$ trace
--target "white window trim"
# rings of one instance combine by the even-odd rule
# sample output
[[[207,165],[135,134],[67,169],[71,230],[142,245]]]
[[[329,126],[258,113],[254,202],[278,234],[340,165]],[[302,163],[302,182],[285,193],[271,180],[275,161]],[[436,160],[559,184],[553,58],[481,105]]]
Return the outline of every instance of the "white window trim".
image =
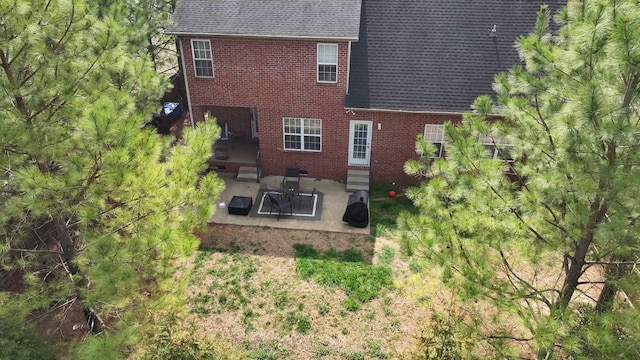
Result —
[[[491,158],[496,159],[500,158],[499,155],[500,150],[512,147],[512,144],[506,139],[500,137],[494,136],[479,136],[478,141],[481,144],[485,146],[489,146],[493,147],[493,152],[494,153],[490,154]],[[513,160],[502,159],[507,161],[511,161]]]
[[[442,154],[444,146],[444,126],[437,124],[425,124],[423,135],[424,140],[434,144],[437,148],[436,144],[440,144],[439,149],[437,154],[429,154],[429,158],[438,158],[442,157]]]
[[[316,78],[318,83],[337,83],[338,77],[338,65],[339,49],[338,44],[324,43],[317,43],[316,60]],[[336,52],[336,58],[335,63],[323,62],[319,62],[320,46],[331,46],[335,48]],[[336,69],[335,74],[336,72],[336,80],[332,81],[320,80],[320,73],[319,69],[320,65],[334,65]]]
[[[191,46],[193,63],[194,69],[194,73],[195,77],[202,78],[215,78],[215,72],[213,64],[213,57],[211,44],[210,40],[206,39],[191,39]],[[206,59],[200,58],[196,59],[194,44],[196,42],[205,42],[208,44],[209,52],[210,59]],[[196,60],[203,61],[209,61],[212,75],[210,76],[206,76],[198,75],[196,67]]]
[[[283,149],[286,151],[316,152],[322,152],[322,120],[320,119],[303,118],[293,117],[283,117],[282,121],[283,131]],[[285,120],[287,119],[300,120],[300,133],[287,133],[285,130]],[[305,121],[320,121],[320,134],[305,134]],[[319,138],[320,149],[304,149],[305,144],[304,139],[305,136],[313,136]],[[299,136],[300,140],[301,148],[299,149],[286,147],[286,135],[295,136]]]

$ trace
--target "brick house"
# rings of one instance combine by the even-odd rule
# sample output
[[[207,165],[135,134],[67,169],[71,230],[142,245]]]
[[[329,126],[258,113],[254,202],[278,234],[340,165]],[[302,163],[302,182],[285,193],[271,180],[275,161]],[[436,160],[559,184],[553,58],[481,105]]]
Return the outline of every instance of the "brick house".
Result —
[[[178,37],[192,124],[214,116],[232,135],[231,152],[247,149],[259,150],[262,175],[282,175],[286,167],[299,167],[311,177],[346,181],[349,170],[364,170],[376,181],[413,182],[403,171],[404,161],[417,156],[414,151],[416,135],[423,134],[442,150],[433,156],[441,156],[443,147],[442,124],[446,121],[459,121],[477,96],[492,93],[493,76],[519,62],[514,43],[518,36],[530,32],[542,1],[504,0],[461,0],[439,1],[411,0],[179,0],[173,18],[175,23],[165,31]],[[254,158],[243,159],[231,157],[212,160],[212,165],[236,172],[240,166],[256,166]],[[563,5],[561,1],[546,1],[553,9]]]

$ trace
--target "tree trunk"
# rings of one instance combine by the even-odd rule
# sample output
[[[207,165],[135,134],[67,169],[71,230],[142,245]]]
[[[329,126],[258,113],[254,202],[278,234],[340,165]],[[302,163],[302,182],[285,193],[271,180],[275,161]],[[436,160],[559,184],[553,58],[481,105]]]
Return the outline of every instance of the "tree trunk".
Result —
[[[76,254],[74,241],[72,237],[72,231],[68,227],[66,222],[61,218],[59,218],[54,220],[56,230],[55,233],[62,250],[61,258],[65,265],[71,275],[79,275],[80,279],[74,284],[77,289],[87,286],[88,282],[87,278],[81,274],[78,268],[74,263],[74,259]],[[96,334],[104,332],[106,328],[105,324],[95,309],[81,305],[86,318],[87,323],[91,332]],[[82,299],[79,291],[76,291],[74,295],[76,296],[80,304]]]
[[[586,257],[594,238],[595,232],[598,225],[604,220],[607,208],[600,196],[596,196],[590,206],[589,218],[582,236],[575,246],[575,250],[570,258],[571,263],[565,275],[563,285],[560,291],[560,295],[550,309],[551,318],[564,317],[564,313],[567,309],[576,290],[581,276],[583,268],[586,263]],[[554,345],[539,349],[538,355],[538,359],[548,359],[553,355]]]
[[[617,294],[620,289],[616,282],[623,278],[629,273],[629,265],[626,265],[618,263],[607,264],[605,271],[605,284],[599,295],[595,308],[598,312],[602,313],[610,311],[613,307],[613,303]],[[625,261],[625,259],[615,256],[612,260],[612,262],[618,262]]]
[[[147,52],[149,55],[152,61],[154,70],[158,72],[157,56],[155,51],[155,47],[153,43],[153,40],[151,35],[150,34],[147,38],[148,45],[147,48]]]

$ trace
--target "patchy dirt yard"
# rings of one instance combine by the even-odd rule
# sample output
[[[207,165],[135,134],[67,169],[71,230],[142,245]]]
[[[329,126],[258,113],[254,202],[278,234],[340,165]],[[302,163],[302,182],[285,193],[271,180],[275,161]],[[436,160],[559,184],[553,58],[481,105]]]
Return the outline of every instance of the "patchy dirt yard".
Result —
[[[378,264],[382,255],[386,266],[391,266],[394,282],[403,282],[412,275],[407,266],[402,262],[393,242],[386,239],[369,236],[317,231],[305,231],[225,225],[212,225],[203,233],[199,234],[202,239],[201,250],[187,266],[191,270],[188,302],[192,312],[192,318],[199,329],[214,338],[231,342],[248,352],[252,358],[269,359],[381,359],[394,358],[410,348],[426,324],[429,300],[412,296],[398,287],[382,291],[377,298],[361,304],[360,309],[354,310],[345,305],[348,295],[338,287],[320,285],[312,280],[303,280],[296,268],[294,244],[308,244],[321,252],[330,251],[340,252],[351,249],[362,252],[366,263]]]

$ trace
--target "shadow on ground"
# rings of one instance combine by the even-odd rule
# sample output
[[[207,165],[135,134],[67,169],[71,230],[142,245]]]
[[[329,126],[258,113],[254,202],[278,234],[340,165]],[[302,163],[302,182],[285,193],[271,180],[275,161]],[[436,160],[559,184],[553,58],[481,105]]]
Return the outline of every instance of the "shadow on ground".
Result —
[[[288,258],[295,258],[294,244],[304,244],[309,245],[321,252],[325,252],[331,248],[339,252],[347,250],[353,250],[360,251],[365,262],[371,263],[374,254],[375,236],[360,234],[339,233],[327,231],[305,230],[273,228],[268,227],[244,226],[221,224],[209,224],[204,230],[196,233],[201,238],[200,250],[240,253],[251,255]]]

